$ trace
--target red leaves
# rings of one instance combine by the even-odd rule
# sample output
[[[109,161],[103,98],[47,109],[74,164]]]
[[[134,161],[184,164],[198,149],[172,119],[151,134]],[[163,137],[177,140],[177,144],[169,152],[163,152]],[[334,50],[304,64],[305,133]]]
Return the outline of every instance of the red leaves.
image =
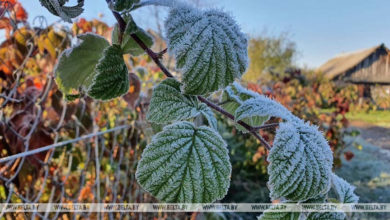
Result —
[[[13,11],[14,9],[15,17],[16,21],[21,22],[25,22],[27,20],[28,16],[27,12],[25,10],[20,3],[16,2],[18,3],[14,4]]]
[[[0,17],[2,17],[0,23],[0,29],[2,29],[11,30],[12,28],[10,20],[12,20],[14,24],[15,23],[24,22],[27,20],[28,16],[27,12],[17,0],[0,0]],[[8,35],[9,37],[9,33],[8,31]]]
[[[348,151],[349,152],[344,152],[344,158],[348,161],[350,161],[354,156],[354,154],[352,152]]]
[[[9,125],[5,127],[5,137],[8,144],[11,148],[13,154],[24,152],[26,147],[24,141],[21,137],[26,137],[30,132],[33,127],[36,116],[30,112],[24,111],[20,111],[14,113],[10,119]],[[47,130],[42,123],[39,123],[36,129],[32,132],[31,137],[28,142],[28,150],[36,149],[53,143],[53,139],[51,138],[50,134]],[[32,164],[39,167],[39,162],[34,159],[39,159],[43,161],[45,158],[46,153],[40,153],[26,158]]]
[[[54,143],[49,131],[40,120],[39,112],[34,104],[42,92],[35,86],[36,84],[33,79],[26,79],[26,87],[22,93],[17,95],[17,99],[22,100],[22,102],[13,105],[13,112],[8,121],[8,124],[2,126],[2,130],[6,141],[10,149],[9,150],[14,154],[20,153],[25,151],[27,146],[29,151],[35,149]],[[27,157],[27,161],[35,166],[39,166],[41,164],[35,159],[45,160],[46,153],[44,152]],[[36,120],[39,120],[37,123]]]
[[[78,28],[81,29],[84,33],[88,32],[92,32],[92,24],[90,22],[86,22],[88,21],[84,18],[81,18],[80,20],[75,23]]]

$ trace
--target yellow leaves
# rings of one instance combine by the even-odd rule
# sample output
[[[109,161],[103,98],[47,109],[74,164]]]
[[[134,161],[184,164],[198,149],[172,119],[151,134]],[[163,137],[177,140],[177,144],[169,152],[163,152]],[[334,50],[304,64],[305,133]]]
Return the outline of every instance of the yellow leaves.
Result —
[[[66,38],[66,34],[63,32],[54,30],[53,27],[49,27],[45,32],[40,35],[36,41],[37,46],[40,53],[44,53],[45,50],[49,53],[52,58],[57,58],[57,55],[69,44],[69,40],[67,39]]]
[[[15,40],[18,44],[26,47],[28,42],[32,37],[32,31],[26,28],[27,27],[23,27],[21,28],[16,30],[14,34],[14,38]]]

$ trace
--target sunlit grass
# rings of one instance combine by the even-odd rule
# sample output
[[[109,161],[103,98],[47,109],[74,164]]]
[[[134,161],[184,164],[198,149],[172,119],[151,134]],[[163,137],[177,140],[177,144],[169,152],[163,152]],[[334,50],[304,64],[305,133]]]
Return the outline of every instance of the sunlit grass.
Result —
[[[351,121],[360,121],[379,126],[390,127],[390,111],[382,111],[376,110],[378,111],[362,112],[351,112],[347,113],[346,117]]]

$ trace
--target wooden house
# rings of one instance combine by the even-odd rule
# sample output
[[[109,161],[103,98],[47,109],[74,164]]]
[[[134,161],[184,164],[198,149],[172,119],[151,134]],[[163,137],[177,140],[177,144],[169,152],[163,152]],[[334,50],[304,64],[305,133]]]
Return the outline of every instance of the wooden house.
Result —
[[[390,51],[383,43],[381,45],[367,49],[349,53],[342,54],[333,58],[318,68],[318,71],[325,75],[328,78],[340,84],[347,83],[351,83],[359,85],[360,97],[373,97],[372,91],[379,89],[383,95],[390,95]]]

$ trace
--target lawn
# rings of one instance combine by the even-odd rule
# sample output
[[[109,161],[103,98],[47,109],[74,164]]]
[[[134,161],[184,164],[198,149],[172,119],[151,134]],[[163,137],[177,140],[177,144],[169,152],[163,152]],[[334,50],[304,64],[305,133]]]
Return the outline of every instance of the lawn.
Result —
[[[347,113],[346,117],[351,121],[359,121],[375,125],[380,126],[386,127],[390,127],[390,112],[389,110],[385,111],[381,111],[377,110],[378,111],[362,112],[351,112]]]

